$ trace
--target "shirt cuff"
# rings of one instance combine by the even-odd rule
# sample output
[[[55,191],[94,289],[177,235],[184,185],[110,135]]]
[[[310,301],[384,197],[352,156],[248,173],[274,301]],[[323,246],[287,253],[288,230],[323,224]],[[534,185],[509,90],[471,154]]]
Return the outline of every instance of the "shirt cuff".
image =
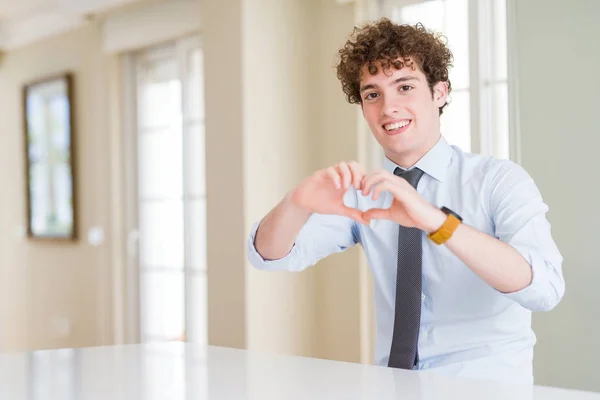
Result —
[[[297,251],[296,245],[294,245],[290,252],[284,257],[273,260],[266,260],[259,254],[254,244],[257,231],[261,221],[253,223],[247,243],[247,248],[248,258],[251,264],[256,268],[262,270],[274,271],[278,270],[297,271],[302,269],[301,267],[295,266],[293,262],[294,256]]]
[[[563,294],[557,291],[557,287],[565,287],[559,282],[553,282],[557,277],[553,272],[553,267],[540,255],[538,251],[527,246],[518,246],[513,246],[526,260],[530,265],[532,269],[532,282],[526,287],[520,290],[509,293],[503,293],[504,296],[515,301],[530,311],[549,311],[557,305]]]

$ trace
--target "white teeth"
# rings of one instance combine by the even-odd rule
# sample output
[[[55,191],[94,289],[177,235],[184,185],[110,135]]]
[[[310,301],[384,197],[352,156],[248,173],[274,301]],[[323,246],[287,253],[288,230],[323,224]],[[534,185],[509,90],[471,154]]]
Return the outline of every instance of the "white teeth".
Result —
[[[384,128],[389,131],[392,130],[398,129],[407,125],[410,123],[410,120],[404,120],[396,123],[384,125]]]

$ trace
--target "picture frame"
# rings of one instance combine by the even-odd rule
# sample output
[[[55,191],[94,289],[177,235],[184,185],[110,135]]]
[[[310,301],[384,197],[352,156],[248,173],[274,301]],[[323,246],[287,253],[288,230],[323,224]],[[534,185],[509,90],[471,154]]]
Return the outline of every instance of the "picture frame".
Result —
[[[24,134],[24,155],[25,165],[27,236],[31,239],[43,239],[73,241],[77,239],[77,210],[76,191],[74,98],[73,75],[70,71],[25,84],[22,89]]]

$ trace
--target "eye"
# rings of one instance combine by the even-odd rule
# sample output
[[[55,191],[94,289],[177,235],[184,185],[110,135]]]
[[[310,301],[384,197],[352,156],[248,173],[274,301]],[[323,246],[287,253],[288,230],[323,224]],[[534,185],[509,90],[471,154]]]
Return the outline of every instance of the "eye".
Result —
[[[365,100],[371,100],[375,99],[378,95],[377,93],[373,92],[371,93],[370,93],[365,96]]]
[[[412,86],[408,85],[402,85],[404,86],[400,86],[399,89],[400,92],[407,92],[411,90],[412,88]]]

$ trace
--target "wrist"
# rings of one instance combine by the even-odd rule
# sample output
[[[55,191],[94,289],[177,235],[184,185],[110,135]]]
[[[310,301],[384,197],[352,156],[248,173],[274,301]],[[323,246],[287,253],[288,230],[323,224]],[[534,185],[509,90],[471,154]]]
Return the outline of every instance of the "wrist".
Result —
[[[430,234],[440,229],[446,220],[447,216],[441,209],[432,206],[432,211],[430,216],[427,220],[427,222],[422,229],[425,233]]]
[[[287,193],[283,200],[284,204],[285,204],[287,209],[288,209],[296,215],[308,218],[312,213],[312,211],[308,209],[298,202],[298,198],[295,190],[294,190]]]

